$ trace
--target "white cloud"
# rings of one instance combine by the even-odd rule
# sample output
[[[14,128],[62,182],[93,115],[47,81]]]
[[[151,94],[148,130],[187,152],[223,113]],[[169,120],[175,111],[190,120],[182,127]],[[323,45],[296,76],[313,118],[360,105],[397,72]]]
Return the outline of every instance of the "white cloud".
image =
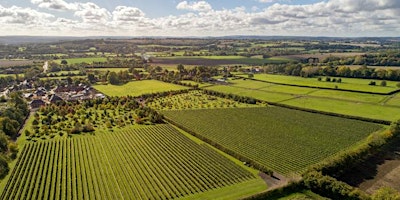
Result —
[[[67,3],[61,0],[30,0],[40,7],[51,9],[63,10],[70,13],[71,18],[64,16],[59,18],[45,12],[40,12],[30,8],[13,7],[5,8],[0,5],[0,23],[2,27],[0,34],[7,34],[18,33],[31,34],[34,30],[37,34],[94,35],[144,35],[197,36],[246,34],[267,35],[311,35],[334,36],[397,36],[400,31],[400,1],[394,0],[328,0],[317,3],[304,5],[290,5],[282,3],[277,3],[264,8],[260,7],[248,10],[243,7],[216,10],[212,8],[210,4],[204,1],[181,1],[175,8],[182,10],[196,11],[180,15],[173,15],[155,18],[147,17],[143,11],[135,7],[119,6],[110,11],[93,3]],[[284,2],[287,0],[279,0],[279,2]]]
[[[77,4],[71,4],[66,2],[62,0],[31,0],[31,3],[38,5],[40,8],[44,8],[48,9],[61,11],[76,10],[77,8]]]
[[[144,12],[139,9],[134,7],[119,6],[115,8],[116,9],[112,12],[113,18],[113,20],[118,21],[137,21],[144,17],[145,16]]]
[[[89,3],[82,3],[78,5],[78,9],[74,14],[74,15],[82,18],[83,22],[90,23],[107,23],[111,17],[111,14],[107,9],[99,7],[99,6],[91,2],[87,2]]]
[[[200,1],[188,3],[187,1],[182,1],[175,7],[179,10],[185,10],[201,12],[208,11],[212,10],[212,6],[208,3],[205,1]]]
[[[23,8],[15,6],[13,6],[8,8],[2,7],[0,4],[0,24],[3,25],[13,24],[30,25],[41,25],[46,23],[50,21],[54,16],[50,14],[44,13],[39,12],[30,8]]]

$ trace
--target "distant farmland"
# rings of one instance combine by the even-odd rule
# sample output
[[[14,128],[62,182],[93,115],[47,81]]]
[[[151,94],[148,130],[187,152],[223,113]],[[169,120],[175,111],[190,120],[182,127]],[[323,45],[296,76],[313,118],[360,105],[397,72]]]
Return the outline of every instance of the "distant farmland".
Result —
[[[236,108],[197,110],[163,111],[162,113],[169,119],[182,127],[191,131],[200,136],[217,143],[223,147],[228,149],[259,163],[268,168],[281,173],[285,174],[301,172],[308,166],[319,162],[324,159],[357,143],[366,138],[369,134],[382,128],[380,125],[355,120],[351,120],[318,114],[310,113],[277,107],[269,107],[265,108]]]
[[[143,94],[150,93],[162,92],[166,91],[177,90],[188,89],[188,87],[163,82],[155,80],[145,80],[141,81],[135,81],[127,83],[123,85],[94,85],[93,87],[103,93],[109,96],[139,96]]]
[[[279,57],[273,57],[264,59],[260,58],[249,58],[241,56],[192,56],[188,57],[182,56],[178,56],[176,57],[171,57],[163,58],[159,57],[153,58],[153,64],[172,64],[195,65],[200,65],[213,66],[218,65],[237,64],[252,65],[275,64],[282,64],[290,62],[295,61],[295,59]]]

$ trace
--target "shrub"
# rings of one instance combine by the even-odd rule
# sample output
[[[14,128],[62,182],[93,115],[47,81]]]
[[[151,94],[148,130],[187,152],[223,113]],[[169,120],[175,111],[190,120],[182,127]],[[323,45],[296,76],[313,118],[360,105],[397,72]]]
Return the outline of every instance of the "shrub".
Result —
[[[384,86],[383,87],[387,86],[387,82],[383,80],[380,84],[380,86]]]
[[[2,179],[8,174],[9,170],[9,168],[6,158],[2,156],[0,156],[0,179]]]

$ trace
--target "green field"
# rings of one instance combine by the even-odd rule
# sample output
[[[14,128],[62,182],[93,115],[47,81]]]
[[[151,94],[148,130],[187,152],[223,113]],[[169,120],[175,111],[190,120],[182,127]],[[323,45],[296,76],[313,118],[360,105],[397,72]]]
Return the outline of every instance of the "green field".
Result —
[[[205,109],[195,110],[165,111],[162,112],[167,118],[187,129],[199,135],[217,143],[228,149],[259,163],[268,168],[283,174],[298,173],[306,169],[308,166],[319,162],[326,158],[344,150],[366,138],[369,134],[382,128],[381,126],[376,124],[305,112],[277,107],[269,107],[265,108],[243,108],[221,109]]]
[[[75,75],[80,73],[80,71],[78,70],[74,70],[70,71],[64,71],[52,72],[48,72],[47,75],[50,76],[48,75],[52,74],[59,76],[63,76],[61,75],[66,76],[68,76],[70,74]]]
[[[255,90],[243,88],[232,87],[224,85],[218,85],[214,86],[205,88],[208,90],[220,92],[228,94],[232,94],[251,97],[261,100],[272,102],[279,102],[290,99],[295,98],[295,96],[291,94],[276,93],[272,93],[260,90]]]
[[[210,86],[213,84],[207,83],[201,83],[193,81],[188,80],[184,80],[179,82],[189,84],[193,85],[191,86],[198,85],[199,88],[208,87],[206,86]]]
[[[109,96],[139,96],[143,94],[170,91],[177,90],[188,89],[188,87],[172,84],[154,80],[145,80],[141,81],[135,81],[129,82],[123,85],[94,85],[93,87],[97,90]]]
[[[372,104],[356,102],[342,101],[333,99],[323,98],[323,99],[308,97],[303,97],[282,102],[283,104],[304,108],[306,108],[323,111],[337,113],[354,116],[364,117],[374,119],[379,119],[383,120],[394,121],[400,118],[400,107],[396,106],[388,106],[377,104]]]
[[[241,64],[258,65],[262,65],[267,63],[270,64],[281,64],[291,62],[293,61],[293,59],[280,57],[262,58],[255,58],[240,56],[176,56],[172,57],[158,57],[153,60],[157,63],[170,64],[183,64],[188,65],[186,64],[197,65],[212,65],[235,64]]]
[[[235,80],[228,80],[229,84],[223,85],[216,85],[205,88],[208,90],[251,97],[264,101],[280,103],[293,106],[348,115],[377,119],[387,120],[392,121],[400,118],[400,101],[397,95],[392,95],[393,97],[386,95],[369,94],[325,89],[306,88],[302,87],[281,85],[250,80],[237,79]],[[276,77],[281,77],[284,79],[291,79],[284,76],[278,76],[272,75]],[[353,82],[357,82],[356,80],[352,80]]]
[[[128,68],[86,68],[86,70],[91,71],[91,70],[96,71],[106,71],[115,72],[126,71],[130,69]]]
[[[335,88],[336,85],[340,89],[363,91],[370,92],[387,93],[398,89],[395,85],[399,82],[391,81],[387,81],[387,86],[385,87],[379,86],[380,81],[374,80],[364,79],[346,78],[342,78],[342,83],[328,82],[324,81],[324,78],[322,81],[318,81],[317,78],[305,78],[294,76],[275,75],[269,74],[255,74],[254,79],[272,82],[275,83],[289,84],[305,86],[321,87],[330,88]],[[372,86],[368,85],[370,81],[376,81],[378,85],[376,86]],[[246,74],[242,76],[247,78]]]
[[[167,199],[187,197],[200,198],[203,192],[210,192],[213,198],[223,198],[226,194],[230,194],[232,198],[237,198],[265,190],[265,183],[248,171],[213,150],[206,145],[197,144],[180,133],[170,125],[158,125],[145,128],[128,130],[112,133],[104,133],[93,136],[28,143],[23,149],[20,157],[1,195],[1,199],[23,199],[27,197],[31,199]],[[240,191],[236,186],[240,186]]]
[[[235,101],[228,99],[221,98],[205,94],[203,91],[198,90],[194,90],[187,93],[179,94],[171,96],[163,97],[155,99],[150,102],[147,102],[147,106],[157,110],[171,110],[194,109],[218,108],[247,107],[254,107],[258,105],[246,104]]]
[[[78,64],[83,63],[92,64],[94,62],[106,62],[107,60],[107,58],[105,57],[86,57],[84,58],[69,58],[64,60],[66,60],[68,64]],[[61,59],[57,60],[55,60],[56,63],[61,64]]]

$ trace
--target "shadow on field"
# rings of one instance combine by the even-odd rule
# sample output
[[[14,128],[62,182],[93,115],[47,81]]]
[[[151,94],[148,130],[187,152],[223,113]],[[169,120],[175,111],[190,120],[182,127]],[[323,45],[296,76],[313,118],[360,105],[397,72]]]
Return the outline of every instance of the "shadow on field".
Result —
[[[378,154],[359,165],[350,170],[341,177],[334,177],[339,180],[347,183],[350,185],[357,187],[365,191],[372,191],[370,190],[378,181],[385,179],[388,174],[400,166],[400,145],[396,143],[393,147],[384,152]]]

